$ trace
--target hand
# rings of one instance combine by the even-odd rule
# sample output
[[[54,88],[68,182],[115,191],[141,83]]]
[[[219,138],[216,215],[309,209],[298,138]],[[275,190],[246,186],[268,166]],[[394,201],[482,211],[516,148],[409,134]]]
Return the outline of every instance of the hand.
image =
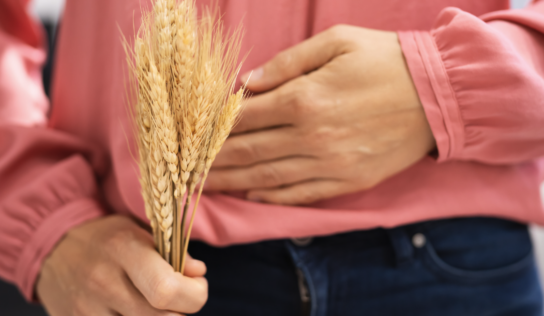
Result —
[[[240,122],[226,142],[211,171],[205,189],[217,191],[246,190],[248,200],[280,204],[305,204],[340,195],[368,189],[407,168],[429,153],[436,145],[404,59],[396,33],[372,30],[349,26],[336,26],[294,47],[280,53],[262,67],[254,71],[247,86],[252,92],[265,92],[248,99]]]
[[[180,315],[180,313],[194,313],[201,309],[207,299],[207,281],[203,276],[206,271],[205,265],[200,261],[189,258],[183,276],[172,269],[153,248],[153,239],[150,234],[128,218],[120,216],[109,216],[82,225],[71,230],[57,246],[43,264],[37,287],[38,297],[51,316],[96,315],[157,316]]]

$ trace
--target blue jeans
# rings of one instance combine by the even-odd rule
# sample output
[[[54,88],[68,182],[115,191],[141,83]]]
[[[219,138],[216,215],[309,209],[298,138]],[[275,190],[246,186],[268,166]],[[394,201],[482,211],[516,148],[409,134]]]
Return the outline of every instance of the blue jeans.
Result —
[[[530,239],[526,225],[493,218],[461,218],[425,222],[389,229],[377,229],[353,232],[304,240],[276,240],[216,249],[201,242],[193,242],[190,247],[191,255],[207,263],[210,289],[209,301],[198,315],[275,316],[327,315],[434,316],[541,316],[543,308],[542,295]]]

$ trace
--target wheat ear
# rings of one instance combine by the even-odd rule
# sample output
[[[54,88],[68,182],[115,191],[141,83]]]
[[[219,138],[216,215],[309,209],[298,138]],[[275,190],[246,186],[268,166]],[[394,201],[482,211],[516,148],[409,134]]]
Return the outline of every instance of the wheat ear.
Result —
[[[186,221],[189,207],[191,203],[191,199],[194,192],[195,183],[200,166],[202,147],[206,142],[206,138],[209,133],[212,110],[209,95],[213,81],[208,59],[209,57],[210,45],[203,37],[199,29],[196,56],[194,63],[194,71],[188,79],[190,80],[189,89],[185,91],[186,99],[187,100],[180,112],[181,144],[181,177],[182,185],[187,186],[187,195],[181,218],[181,249],[184,249]],[[181,265],[183,265],[183,253],[182,253]]]
[[[196,74],[193,78],[192,102],[190,106],[201,111],[205,110],[207,114],[206,120],[207,124],[200,137],[199,154],[195,162],[195,167],[191,174],[188,192],[188,199],[184,209],[185,218],[190,199],[203,173],[202,183],[206,179],[208,171],[207,165],[211,165],[208,161],[208,152],[213,148],[212,152],[216,152],[215,147],[220,142],[214,141],[218,139],[217,133],[226,134],[220,130],[227,127],[226,135],[221,143],[220,147],[228,135],[233,124],[229,127],[221,123],[222,115],[228,109],[235,108],[227,106],[235,100],[228,97],[240,68],[235,68],[241,41],[241,28],[236,29],[229,38],[223,39],[223,26],[218,17],[217,7],[214,11],[206,10],[199,25],[199,47]],[[184,238],[181,263],[181,271],[183,271],[186,262],[187,250],[197,207],[202,193],[202,186],[201,186],[191,213],[189,224]],[[238,96],[243,97],[243,90]]]
[[[139,159],[138,163],[140,174],[141,191],[144,202],[145,213],[150,222],[155,242],[161,253],[163,253],[163,249],[158,245],[162,242],[158,238],[158,222],[155,216],[153,206],[153,194],[151,186],[151,182],[148,157],[150,152],[151,132],[151,108],[150,110],[151,97],[149,94],[150,86],[146,75],[149,70],[149,53],[148,48],[142,38],[143,33],[140,31],[135,41],[134,50],[131,49],[126,40],[123,43],[126,53],[127,59],[127,63],[133,79],[136,79],[136,90],[131,90],[137,94],[136,110],[135,117]]]
[[[225,106],[221,110],[212,136],[210,142],[209,147],[206,153],[204,175],[201,183],[205,182],[212,164],[235,124],[242,109],[242,103],[244,96],[244,89],[241,89],[235,94],[230,95]],[[197,207],[199,203],[203,190],[203,186],[201,184],[191,216],[183,252],[181,272],[183,271],[185,264],[185,258],[187,251]]]
[[[156,77],[154,83],[159,86],[160,93],[158,101],[160,107],[160,111],[156,113],[160,124],[162,147],[164,158],[168,163],[168,168],[171,173],[174,182],[178,182],[179,172],[179,163],[177,155],[179,146],[174,114],[171,106],[172,102],[171,92],[172,64],[173,47],[172,43],[172,39],[175,29],[175,16],[174,12],[175,4],[175,0],[158,0],[153,8],[154,14],[154,37],[157,41],[158,52],[156,62],[158,72],[157,76],[155,69],[151,69],[153,76]]]
[[[174,50],[172,66],[172,95],[174,112],[177,122],[176,126],[179,135],[184,135],[183,130],[183,114],[186,110],[187,105],[189,101],[189,94],[191,90],[191,80],[194,70],[195,48],[196,44],[195,39],[196,25],[193,0],[187,0],[179,3],[175,9],[174,40]],[[182,154],[185,143],[180,141],[181,150],[178,156],[181,166],[181,175],[176,184],[175,196],[176,200],[174,231],[173,244],[174,242],[173,264],[175,271],[180,271],[181,259],[180,255],[184,225],[182,222],[182,208],[183,201],[186,191],[186,185],[188,178],[188,166],[184,162]]]

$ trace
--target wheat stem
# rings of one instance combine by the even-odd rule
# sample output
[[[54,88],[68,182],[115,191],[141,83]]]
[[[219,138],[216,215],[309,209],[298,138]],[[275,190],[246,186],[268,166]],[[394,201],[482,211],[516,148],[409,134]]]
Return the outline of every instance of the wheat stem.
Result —
[[[201,185],[198,192],[197,198],[193,207],[193,212],[192,210],[191,218],[187,231],[186,235],[185,235],[183,248],[181,256],[181,266],[180,270],[182,274],[183,273],[186,261],[188,248],[189,243],[193,225],[197,207],[198,206],[203,189],[203,185]],[[206,171],[202,180],[202,183],[204,183],[207,177],[208,173]]]

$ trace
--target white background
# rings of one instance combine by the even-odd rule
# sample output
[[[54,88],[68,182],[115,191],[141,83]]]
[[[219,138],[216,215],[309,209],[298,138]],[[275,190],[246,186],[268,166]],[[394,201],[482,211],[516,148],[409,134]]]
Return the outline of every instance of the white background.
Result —
[[[60,15],[61,15],[62,9],[64,5],[65,0],[32,0],[31,10],[34,14],[38,16],[44,20],[53,21],[57,21]]]
[[[61,14],[64,3],[64,0],[34,0],[31,9],[34,14],[45,20],[52,21],[56,21]],[[532,230],[533,239],[535,243],[535,247],[540,268],[541,274],[541,278],[544,285],[544,228],[537,227],[533,227]],[[511,0],[512,6],[514,8],[522,8],[531,1],[529,0]],[[541,188],[542,195],[544,200],[544,184]],[[257,2],[262,0],[253,0]],[[477,2],[482,0],[473,0]]]

